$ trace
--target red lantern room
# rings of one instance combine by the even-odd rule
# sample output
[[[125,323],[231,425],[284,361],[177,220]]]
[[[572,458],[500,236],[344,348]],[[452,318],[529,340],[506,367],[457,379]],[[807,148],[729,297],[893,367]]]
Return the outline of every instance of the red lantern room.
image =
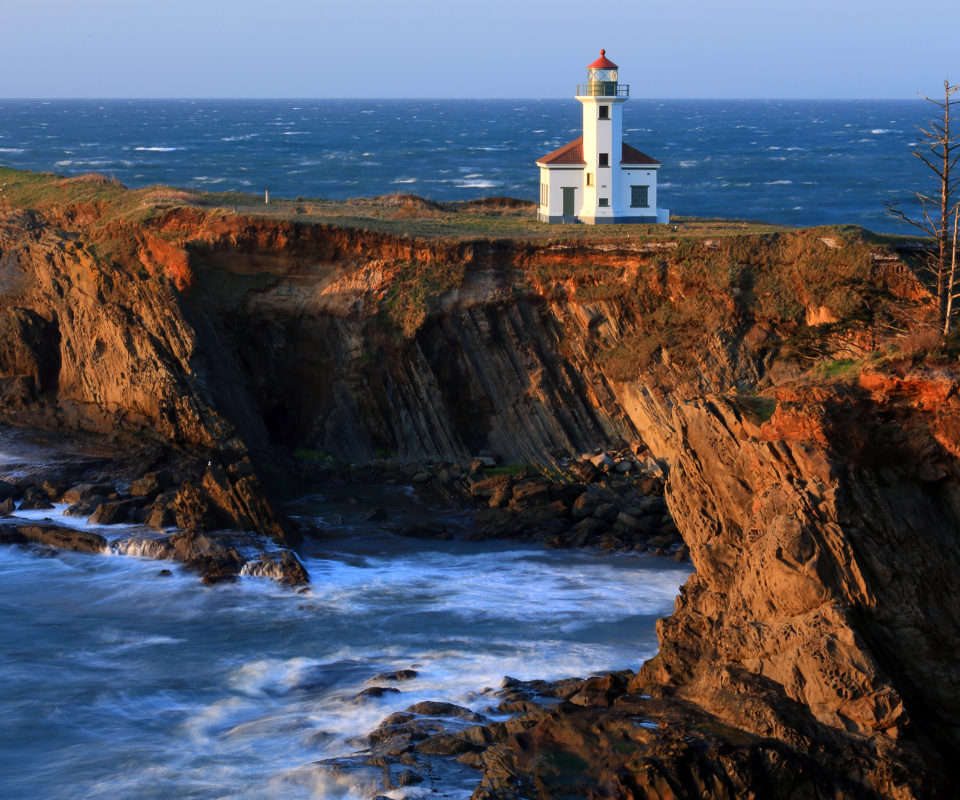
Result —
[[[625,97],[629,96],[629,86],[622,86],[618,84],[618,66],[605,57],[605,50],[601,49],[599,58],[588,65],[588,84],[578,86],[577,96],[621,96]]]

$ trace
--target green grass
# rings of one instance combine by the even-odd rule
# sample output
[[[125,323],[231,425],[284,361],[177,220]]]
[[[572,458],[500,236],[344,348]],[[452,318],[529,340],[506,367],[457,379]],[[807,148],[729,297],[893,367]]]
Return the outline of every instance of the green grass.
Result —
[[[835,360],[825,361],[816,365],[815,370],[816,373],[832,379],[840,379],[854,377],[859,374],[862,369],[864,362],[862,359],[839,359]]]
[[[308,463],[340,465],[344,463],[340,458],[331,454],[307,448],[299,448],[294,451],[293,456],[296,460]]]
[[[272,196],[268,206],[262,195],[236,192],[213,193],[158,185],[130,191],[107,176],[78,176],[69,178],[48,173],[33,173],[0,166],[0,183],[6,183],[1,200],[10,207],[34,210],[48,209],[82,203],[97,204],[104,221],[121,219],[139,224],[178,205],[305,224],[322,224],[380,232],[413,239],[440,239],[451,242],[480,239],[526,240],[558,244],[568,242],[641,242],[646,239],[705,238],[746,234],[764,234],[793,230],[788,226],[731,220],[678,217],[670,224],[600,226],[547,224],[537,221],[535,205],[521,201],[438,203],[413,196],[394,195],[338,201],[316,198],[283,198]]]

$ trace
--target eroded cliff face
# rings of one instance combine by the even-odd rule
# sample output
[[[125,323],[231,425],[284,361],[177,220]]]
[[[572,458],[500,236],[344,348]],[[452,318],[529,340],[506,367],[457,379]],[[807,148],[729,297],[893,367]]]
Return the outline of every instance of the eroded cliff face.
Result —
[[[427,243],[355,231],[235,218],[183,208],[154,216],[131,234],[112,230],[129,248],[112,260],[76,243],[76,220],[9,216],[0,235],[4,350],[0,357],[6,420],[67,426],[153,430],[166,441],[216,452],[228,463],[300,446],[362,461],[388,450],[403,458],[465,459],[485,447],[515,461],[545,463],[617,442],[658,459],[668,473],[668,501],[697,571],[684,588],[675,613],[660,624],[661,652],[629,685],[593,704],[608,716],[617,695],[631,703],[651,692],[670,706],[671,725],[639,742],[635,760],[610,767],[619,777],[610,796],[790,796],[792,782],[816,764],[818,777],[797,796],[946,797],[959,737],[960,604],[957,600],[960,401],[954,364],[915,365],[909,357],[871,361],[900,329],[920,327],[931,314],[928,295],[905,264],[882,248],[807,232],[776,238],[693,243],[624,241],[607,244]],[[530,730],[512,737],[489,762],[482,797],[509,797],[518,779],[530,796],[556,796],[538,772],[537,748],[574,754],[571,711],[562,706]],[[685,714],[715,738],[702,752],[666,742]],[[685,785],[679,777],[709,762],[721,771]],[[847,365],[840,379],[810,367],[825,360]],[[639,779],[657,764],[656,782]],[[606,723],[575,717],[580,727]]]

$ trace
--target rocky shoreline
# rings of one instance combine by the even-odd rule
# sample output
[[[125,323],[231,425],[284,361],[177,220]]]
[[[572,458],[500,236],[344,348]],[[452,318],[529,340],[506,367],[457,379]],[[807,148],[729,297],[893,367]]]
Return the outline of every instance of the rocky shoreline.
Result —
[[[240,217],[198,206],[130,208],[96,196],[96,184],[63,184],[71,198],[10,210],[0,222],[0,421],[65,437],[87,430],[115,437],[116,453],[105,461],[11,485],[32,505],[72,498],[99,517],[175,523],[186,537],[154,546],[195,563],[213,581],[256,569],[297,572],[282,556],[311,534],[276,509],[312,480],[408,484],[425,499],[477,509],[482,536],[690,557],[695,569],[670,616],[659,622],[660,654],[629,675],[595,676],[567,698],[534,688],[509,703],[560,699],[522,730],[436,731],[447,748],[466,740],[484,774],[474,797],[823,797],[913,800],[951,798],[960,750],[960,546],[960,373],[956,343],[930,332],[936,306],[914,263],[862,230],[815,230],[706,240],[517,242],[429,242],[368,231]],[[33,522],[7,535],[38,542],[68,535]],[[248,554],[216,533],[245,530],[263,546]],[[423,524],[406,535],[445,538],[451,531]],[[371,760],[416,758],[403,743]],[[401,726],[434,717],[412,710]]]

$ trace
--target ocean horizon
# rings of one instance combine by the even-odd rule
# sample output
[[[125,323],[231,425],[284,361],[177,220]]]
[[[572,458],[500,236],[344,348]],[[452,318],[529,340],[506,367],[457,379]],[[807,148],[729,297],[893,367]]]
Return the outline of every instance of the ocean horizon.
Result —
[[[502,195],[537,200],[539,177],[534,160],[581,135],[580,104],[573,99],[468,100],[0,100],[0,165],[69,175],[101,171],[134,188],[158,183],[212,191],[270,192],[273,197],[317,197],[335,199],[403,192],[438,200],[461,200]],[[925,123],[932,107],[921,100],[664,100],[633,97],[624,107],[624,140],[661,161],[659,204],[676,216],[721,217],[803,226],[849,223],[884,232],[910,232],[909,227],[884,215],[884,199],[909,200],[911,191],[929,188],[929,172],[910,152],[916,145],[916,125]]]

